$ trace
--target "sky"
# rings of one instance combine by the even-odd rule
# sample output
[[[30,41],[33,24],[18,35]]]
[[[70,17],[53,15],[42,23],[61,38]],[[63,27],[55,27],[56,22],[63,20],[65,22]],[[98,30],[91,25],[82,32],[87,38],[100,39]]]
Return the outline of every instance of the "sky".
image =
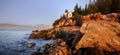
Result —
[[[87,2],[88,4],[89,0],[0,0],[0,23],[10,23],[15,24],[26,25],[30,25],[43,24],[52,25],[52,24],[56,19],[60,19],[58,18],[63,15],[64,11],[67,9],[72,12],[74,8],[75,5],[77,4],[82,7],[84,7]]]

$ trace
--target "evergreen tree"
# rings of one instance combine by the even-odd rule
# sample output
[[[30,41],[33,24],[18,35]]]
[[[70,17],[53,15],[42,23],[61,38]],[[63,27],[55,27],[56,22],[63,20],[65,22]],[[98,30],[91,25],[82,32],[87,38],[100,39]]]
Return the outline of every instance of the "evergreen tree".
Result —
[[[75,5],[73,15],[76,19],[78,15],[85,15],[93,13],[101,12],[102,14],[115,13],[120,13],[120,0],[92,0],[94,1],[90,0],[89,0],[89,4],[87,4],[86,3],[85,8],[81,8],[81,5],[79,8],[77,3],[76,6]]]
[[[83,15],[87,15],[88,13],[87,3],[85,6],[85,14]]]
[[[78,9],[78,14],[81,15],[82,13],[81,5]]]
[[[90,3],[88,5],[88,11],[87,12],[88,14],[95,13],[97,12],[97,8],[95,3],[90,1]]]
[[[110,13],[111,7],[111,5],[112,1],[110,0],[106,0],[104,1],[105,5],[103,5],[107,8],[103,9],[106,11],[103,13],[107,14]]]
[[[77,3],[76,6],[74,8],[74,13],[73,11],[74,18],[77,18],[79,14],[79,10],[78,5]]]
[[[105,2],[104,1],[106,0],[97,0],[96,3],[96,7],[98,8],[97,11],[103,13],[105,12],[105,7],[106,9]]]
[[[111,12],[120,13],[120,0],[110,0],[112,1],[111,5],[111,9],[110,12],[113,13]]]

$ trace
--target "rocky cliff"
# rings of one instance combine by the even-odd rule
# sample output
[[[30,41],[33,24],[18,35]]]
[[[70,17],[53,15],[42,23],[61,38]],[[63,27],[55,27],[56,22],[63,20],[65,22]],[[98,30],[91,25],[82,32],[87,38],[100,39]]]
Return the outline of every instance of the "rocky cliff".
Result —
[[[62,21],[53,28],[47,30],[37,31],[32,33],[30,37],[31,38],[38,38],[51,39],[55,39],[54,43],[53,44],[49,44],[45,45],[45,49],[43,53],[41,54],[46,55],[120,55],[120,25],[119,20],[120,22],[120,18],[119,14],[113,13],[114,14],[102,15],[99,13],[95,13],[97,14],[92,14],[85,16],[80,16],[79,18],[75,19],[74,18],[68,19],[63,19],[65,20],[64,23],[61,23]],[[32,55],[36,55],[35,53]]]

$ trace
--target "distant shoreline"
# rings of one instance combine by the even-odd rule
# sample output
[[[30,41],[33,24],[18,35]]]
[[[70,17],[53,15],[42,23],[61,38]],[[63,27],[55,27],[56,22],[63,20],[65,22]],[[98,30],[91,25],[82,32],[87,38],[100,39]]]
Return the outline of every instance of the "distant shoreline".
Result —
[[[10,30],[8,31],[13,30],[19,31],[20,30],[25,31],[29,30],[32,31],[32,29],[0,29],[0,31],[3,30],[3,31],[6,30]]]

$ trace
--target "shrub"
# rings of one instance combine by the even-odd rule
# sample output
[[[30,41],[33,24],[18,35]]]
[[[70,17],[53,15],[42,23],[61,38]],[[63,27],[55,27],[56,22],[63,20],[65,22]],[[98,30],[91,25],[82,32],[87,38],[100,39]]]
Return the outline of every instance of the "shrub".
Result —
[[[78,26],[82,26],[83,21],[81,16],[78,16],[76,19],[76,24],[74,25]]]
[[[64,19],[65,21],[65,17],[62,17],[61,15],[60,19],[55,20],[55,21],[52,26],[56,27],[54,26],[59,25],[59,23],[63,21]]]

